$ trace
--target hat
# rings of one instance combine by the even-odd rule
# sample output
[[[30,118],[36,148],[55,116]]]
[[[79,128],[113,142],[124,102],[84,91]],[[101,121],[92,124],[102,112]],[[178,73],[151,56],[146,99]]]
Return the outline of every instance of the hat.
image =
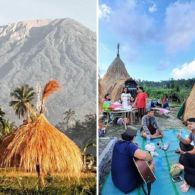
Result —
[[[137,135],[137,130],[131,129],[133,128],[128,127],[125,132],[120,135],[123,136],[123,135],[126,136],[132,137]]]

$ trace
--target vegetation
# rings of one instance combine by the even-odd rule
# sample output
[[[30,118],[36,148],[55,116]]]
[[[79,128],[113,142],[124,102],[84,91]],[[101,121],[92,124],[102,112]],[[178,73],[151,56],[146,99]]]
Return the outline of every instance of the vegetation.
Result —
[[[190,92],[192,88],[195,83],[195,77],[194,79],[190,79],[186,80],[185,79],[175,80],[171,79],[167,81],[161,81],[157,82],[153,81],[144,81],[138,80],[138,84],[141,86],[143,86],[145,90],[148,94],[151,99],[162,99],[162,97],[167,94],[170,100],[175,99],[172,97],[177,97],[179,103],[183,102],[189,95]]]
[[[6,194],[27,195],[32,195],[30,194],[37,195],[45,194],[56,195],[73,195],[71,194],[80,195],[89,195],[96,194],[96,187],[95,174],[83,173],[81,179],[79,180],[73,179],[69,180],[68,178],[60,176],[51,176],[49,175],[45,177],[46,184],[45,188],[41,189],[39,189],[37,181],[37,177],[33,176],[28,176],[14,175],[6,176],[0,173],[0,194]]]
[[[66,125],[66,129],[71,128],[74,126],[75,126],[75,111],[73,111],[70,107],[70,109],[64,112],[64,125]]]
[[[5,113],[0,107],[0,139],[6,135],[12,132],[14,128],[14,123],[9,121],[9,120],[4,118]]]
[[[23,85],[23,86],[16,88],[10,95],[15,99],[10,102],[10,106],[14,109],[16,114],[19,118],[23,117],[27,120],[29,120],[30,116],[30,111],[31,111],[33,107],[32,100],[34,99],[35,93],[33,88],[28,85]]]
[[[64,121],[59,123],[58,122],[57,128],[61,130],[63,132],[73,140],[79,145],[79,147],[83,149],[88,143],[96,143],[96,115],[90,114],[85,116],[85,120],[81,122],[82,121],[77,120],[74,127],[70,128],[67,129],[65,124]]]
[[[37,179],[37,174],[32,175],[24,176],[26,175],[21,176],[15,171],[10,175],[7,171],[1,171],[4,169],[0,169],[0,194],[68,194],[96,194],[96,187],[95,174],[87,172],[82,174],[79,168],[79,177],[81,173],[80,181],[77,176],[73,178],[73,170],[69,176],[68,173],[59,175],[48,175],[43,179],[44,175]],[[33,135],[34,140],[41,142],[43,142],[38,144],[34,143],[32,148],[38,147],[40,145],[44,145],[45,141],[49,134],[48,132],[44,133],[44,138],[39,139],[41,134],[37,134],[39,138],[36,138],[36,131],[38,127],[34,129],[34,125],[31,131],[31,124],[35,125],[32,120],[34,116],[37,118],[37,113],[42,113],[44,110],[44,105],[45,101],[50,94],[54,91],[58,90],[59,86],[54,82],[49,82],[45,87],[42,95],[40,112],[36,110],[32,102],[34,99],[35,93],[33,88],[27,85],[22,86],[17,88],[10,94],[13,99],[10,103],[10,105],[14,110],[16,115],[20,118],[24,118],[26,123],[19,128],[29,128],[29,130],[24,133],[26,131],[21,131],[23,137],[18,134],[20,139],[15,139],[10,142],[12,147],[12,148],[21,146],[22,140],[26,143],[30,143],[30,138],[29,134]],[[85,138],[79,145],[83,151],[83,156],[85,156],[86,162],[85,166],[88,166],[87,161],[87,152],[91,147],[95,147],[96,125],[96,119],[95,115],[87,115],[84,122],[77,121],[74,125],[73,129],[62,128],[73,141],[78,132],[81,136],[78,137],[78,139]],[[15,127],[13,123],[3,117],[5,117],[5,111],[4,113],[0,107],[0,139],[6,135],[12,132]],[[65,123],[70,121],[75,117],[75,112],[70,109],[65,112],[65,116],[64,120],[62,124],[64,125]],[[67,163],[64,159],[63,163],[72,165],[70,167],[80,162],[81,166],[82,166],[81,158],[75,158],[78,160],[72,160],[71,163]],[[6,144],[4,144],[4,138],[0,142],[1,146],[6,147]],[[53,141],[56,136],[55,135],[51,137],[47,143]],[[45,180],[44,185],[40,185],[40,179]],[[52,156],[57,156],[57,153],[59,153],[59,145],[58,147],[58,151],[52,151],[56,154]],[[33,160],[26,160],[27,163],[31,162],[35,164]],[[46,127],[45,129],[51,131],[51,127]],[[69,142],[67,145],[72,148],[73,148]],[[43,122],[39,124],[44,124],[45,127],[47,125]],[[70,157],[72,152],[70,152],[68,160]],[[95,162],[94,159],[89,162]],[[58,141],[61,146],[63,144]],[[21,154],[24,150],[20,150]],[[24,153],[20,155],[24,157]],[[43,166],[42,164],[41,170],[43,170]],[[27,151],[28,155],[30,151]],[[54,145],[56,146],[57,141]],[[41,151],[39,149],[39,154]],[[31,151],[34,154],[36,153]],[[5,159],[4,157],[1,159]],[[31,132],[28,134],[26,133]]]

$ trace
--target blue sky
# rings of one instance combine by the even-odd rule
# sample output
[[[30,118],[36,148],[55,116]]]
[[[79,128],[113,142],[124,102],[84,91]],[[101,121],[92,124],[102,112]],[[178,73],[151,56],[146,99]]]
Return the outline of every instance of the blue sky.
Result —
[[[96,31],[96,14],[97,4],[96,0],[54,0],[18,0],[20,1],[12,0],[0,0],[0,5],[1,9],[0,16],[0,26],[5,24],[10,23],[26,20],[39,19],[50,19],[63,18],[67,17],[75,19],[89,28],[94,31]]]
[[[120,55],[125,64],[130,76],[136,79],[158,81],[163,80],[167,80],[171,78],[177,79],[186,78],[195,78],[195,1],[191,0],[100,0],[99,5],[99,66],[100,76],[104,75],[108,67],[116,56],[116,49],[117,43],[120,43]]]

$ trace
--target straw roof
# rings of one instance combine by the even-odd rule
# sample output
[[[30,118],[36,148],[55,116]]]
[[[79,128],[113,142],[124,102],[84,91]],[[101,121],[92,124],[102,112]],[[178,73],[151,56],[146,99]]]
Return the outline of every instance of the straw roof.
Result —
[[[116,101],[120,99],[121,98],[121,94],[123,90],[124,86],[124,84],[126,80],[123,79],[121,80],[116,81],[114,85],[111,93],[111,97],[112,101]]]
[[[185,105],[185,110],[183,120],[186,121],[187,121],[187,119],[191,117],[195,117],[195,85],[194,85],[188,98]]]
[[[66,173],[66,176],[74,176],[79,177],[81,171],[82,165],[82,161],[81,154],[80,150],[76,144],[70,139],[48,122],[43,113],[43,108],[45,101],[48,97],[52,93],[61,89],[57,80],[50,80],[45,86],[42,96],[41,112],[34,120],[25,125],[20,126],[15,132],[7,136],[1,141],[0,146],[0,167],[5,168],[15,168],[18,170],[30,172],[37,172],[37,167],[40,167],[40,172],[45,174],[50,173]]]
[[[110,65],[108,69],[101,82],[101,84],[103,88],[103,92],[106,93],[111,93],[110,89],[112,88],[114,83],[119,80],[125,79],[126,80],[130,77],[126,69],[124,62],[121,60],[119,52],[120,45],[118,43],[117,45],[117,55],[116,57]]]
[[[36,121],[30,123],[22,126],[13,133],[5,138],[0,145],[0,167],[5,168],[10,167],[25,171],[32,172],[36,172],[36,164],[39,163],[42,169],[42,173],[60,173],[65,172],[74,175],[79,176],[82,166],[81,153],[79,149],[75,143],[70,139],[49,123],[43,114],[40,114]]]

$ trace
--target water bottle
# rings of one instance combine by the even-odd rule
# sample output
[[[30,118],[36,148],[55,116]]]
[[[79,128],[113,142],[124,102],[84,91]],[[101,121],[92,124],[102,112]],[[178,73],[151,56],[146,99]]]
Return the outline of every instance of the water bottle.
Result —
[[[147,144],[150,144],[151,136],[149,135],[148,134],[146,140],[147,138]]]

